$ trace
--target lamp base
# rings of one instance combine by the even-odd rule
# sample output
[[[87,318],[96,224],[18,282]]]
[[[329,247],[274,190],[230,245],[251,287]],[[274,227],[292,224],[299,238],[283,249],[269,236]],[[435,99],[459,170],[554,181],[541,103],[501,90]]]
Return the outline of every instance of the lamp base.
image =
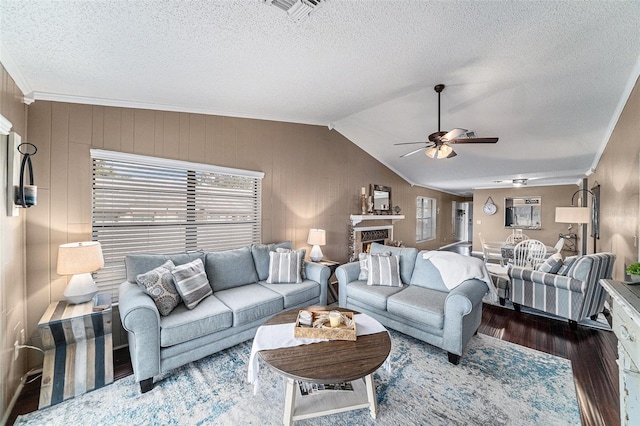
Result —
[[[323,259],[323,254],[319,246],[314,244],[310,253],[310,257],[313,262],[317,262]]]
[[[77,274],[72,276],[64,292],[64,295],[67,301],[71,304],[76,304],[88,302],[98,293],[98,289],[90,273],[85,273],[81,274]]]

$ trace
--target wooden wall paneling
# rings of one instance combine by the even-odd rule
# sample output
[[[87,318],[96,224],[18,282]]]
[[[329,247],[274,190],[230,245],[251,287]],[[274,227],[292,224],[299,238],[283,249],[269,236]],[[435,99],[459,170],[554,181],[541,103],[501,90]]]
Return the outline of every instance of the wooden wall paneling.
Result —
[[[93,126],[93,113],[91,105],[79,104],[70,104],[69,109],[69,142],[71,143],[91,145],[92,132]]]
[[[188,149],[189,155],[189,161],[200,163],[204,162],[205,156],[205,148],[206,142],[205,135],[206,127],[204,115],[196,114],[192,114],[190,117],[190,124],[189,145]]]
[[[222,117],[222,137],[219,146],[218,157],[219,165],[230,167],[235,164],[236,154],[235,144],[237,140],[236,129],[238,119],[230,117]]]
[[[91,141],[91,147],[101,149],[104,147],[104,107],[100,106],[92,106],[92,118]]]
[[[173,112],[162,112],[163,122],[163,131],[162,150],[164,158],[180,159],[180,122],[180,114]]]
[[[34,178],[35,182],[38,187],[38,192],[43,189],[50,188],[51,148],[52,102],[42,102],[38,101],[31,105],[29,111],[30,120],[29,127],[29,141],[33,143],[38,149],[38,153],[31,158],[34,172]]]
[[[103,114],[103,148],[106,150],[117,151],[121,151],[122,129],[122,108],[109,107],[105,107]]]
[[[120,142],[121,146],[120,151],[128,153],[134,153],[134,127],[135,123],[134,112],[135,110],[127,108],[121,108],[121,137]]]
[[[179,141],[178,139],[179,157],[177,157],[181,160],[188,161],[189,157],[188,149],[189,147],[189,143],[190,121],[189,114],[185,113],[179,113]]]
[[[84,224],[91,223],[92,165],[89,145],[69,143],[69,155],[68,159],[69,167],[68,171],[67,208],[68,213],[67,224]],[[70,243],[77,240],[70,239]],[[89,241],[91,239],[89,234]]]
[[[154,111],[154,156],[160,157],[164,157],[164,111]]]
[[[205,159],[208,164],[220,165],[218,162],[220,158],[220,151],[222,146],[223,128],[222,117],[218,116],[207,116],[205,122]]]
[[[135,109],[133,112],[134,121],[133,126],[133,152],[142,155],[153,156],[155,151],[155,111],[140,109]]]

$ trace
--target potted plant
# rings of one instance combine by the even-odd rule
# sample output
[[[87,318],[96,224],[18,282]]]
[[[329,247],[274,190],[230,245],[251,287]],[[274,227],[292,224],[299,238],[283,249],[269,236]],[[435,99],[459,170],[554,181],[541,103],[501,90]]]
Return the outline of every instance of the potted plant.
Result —
[[[640,282],[640,262],[636,262],[629,265],[626,270],[626,273],[630,275],[632,280],[635,282]]]

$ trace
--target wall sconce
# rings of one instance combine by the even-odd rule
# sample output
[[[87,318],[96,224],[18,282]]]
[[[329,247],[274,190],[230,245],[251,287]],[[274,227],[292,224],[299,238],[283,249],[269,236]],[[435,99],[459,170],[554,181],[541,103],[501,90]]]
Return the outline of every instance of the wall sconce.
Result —
[[[570,207],[556,207],[555,216],[555,222],[560,223],[579,224],[581,225],[589,223],[592,216],[592,210],[593,206],[596,206],[596,197],[594,193],[586,189],[580,189],[573,194]],[[580,192],[586,192],[592,195],[592,207],[573,206],[575,197]],[[582,235],[582,250],[581,254],[585,255],[587,250],[586,239],[586,235]],[[572,224],[567,230],[571,231]]]
[[[323,256],[320,246],[326,244],[326,234],[325,230],[321,229],[310,229],[308,237],[307,243],[313,246],[310,255],[311,260],[315,262],[322,260]]]
[[[98,291],[98,289],[90,273],[104,267],[104,262],[100,242],[90,241],[88,242],[79,242],[60,245],[58,250],[57,271],[57,275],[73,275],[68,284],[64,292],[64,296],[70,304],[76,304],[90,301]]]

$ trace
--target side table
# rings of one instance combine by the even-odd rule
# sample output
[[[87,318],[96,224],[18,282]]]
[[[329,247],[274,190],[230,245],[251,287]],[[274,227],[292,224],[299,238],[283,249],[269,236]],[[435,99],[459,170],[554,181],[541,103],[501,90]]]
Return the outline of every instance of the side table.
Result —
[[[39,405],[39,409],[56,404],[113,382],[112,323],[111,294],[97,294],[91,302],[73,305],[65,301],[54,302],[48,307],[38,324],[44,348],[44,360]]]
[[[334,299],[329,301],[329,297],[326,303],[331,304],[338,301],[338,297],[337,290],[333,285],[331,278],[334,274],[336,270],[341,264],[338,262],[326,259],[323,259],[317,263],[330,268],[330,276],[328,280],[328,287],[329,295]]]

